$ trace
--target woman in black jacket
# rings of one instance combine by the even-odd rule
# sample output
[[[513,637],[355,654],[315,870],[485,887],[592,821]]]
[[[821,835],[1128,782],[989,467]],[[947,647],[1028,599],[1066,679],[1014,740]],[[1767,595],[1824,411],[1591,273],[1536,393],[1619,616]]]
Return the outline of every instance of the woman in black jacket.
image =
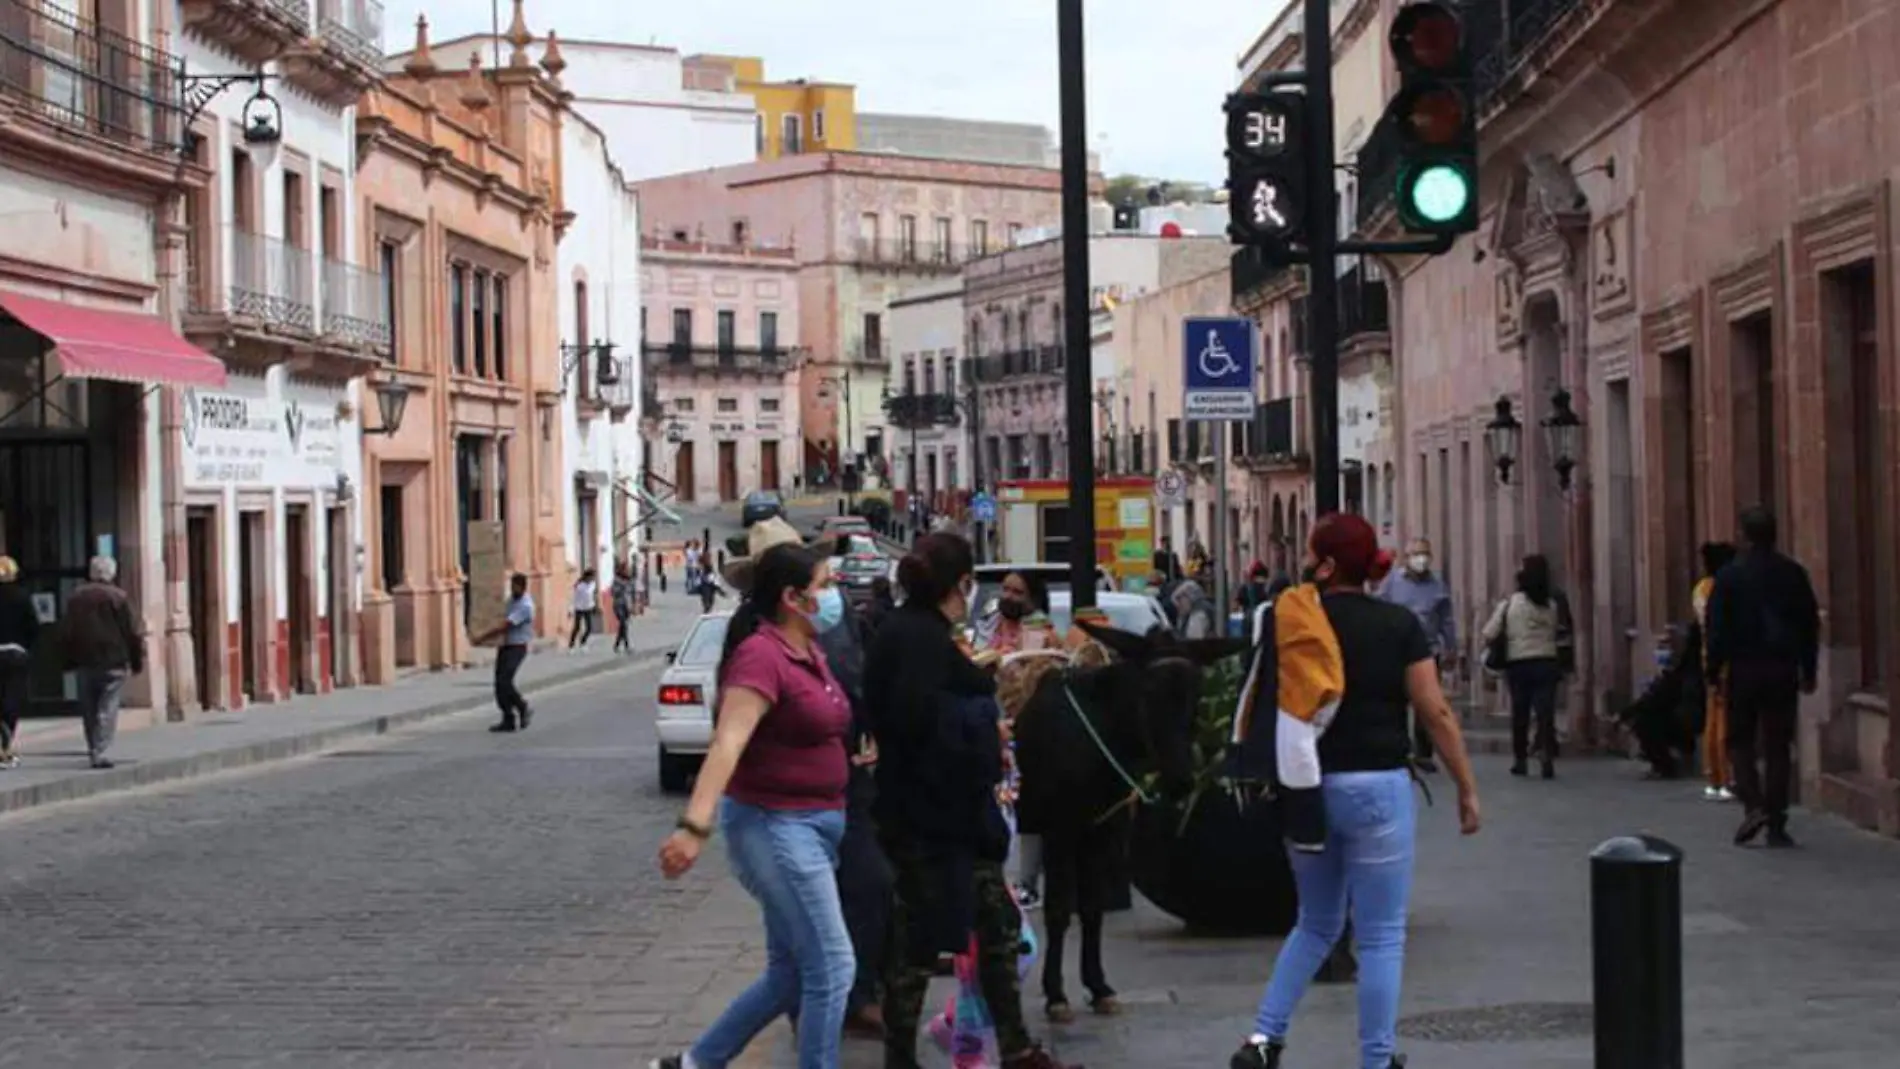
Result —
[[[14,740],[25,701],[30,678],[31,655],[40,629],[38,616],[29,594],[20,587],[18,565],[10,556],[0,556],[0,770],[18,766],[18,757],[14,750]]]
[[[878,751],[876,824],[896,877],[884,999],[885,1069],[915,1069],[916,1037],[926,991],[939,955],[966,951],[973,933],[978,946],[980,986],[992,1016],[1004,1067],[1060,1069],[1059,1064],[1031,1041],[1023,1020],[1018,972],[1021,916],[1004,876],[1010,837],[995,796],[1003,771],[1003,746],[993,681],[959,646],[958,626],[969,616],[975,559],[969,542],[958,536],[941,532],[919,538],[899,566],[898,581],[906,593],[905,603],[889,613],[874,637],[866,659],[864,697]]]

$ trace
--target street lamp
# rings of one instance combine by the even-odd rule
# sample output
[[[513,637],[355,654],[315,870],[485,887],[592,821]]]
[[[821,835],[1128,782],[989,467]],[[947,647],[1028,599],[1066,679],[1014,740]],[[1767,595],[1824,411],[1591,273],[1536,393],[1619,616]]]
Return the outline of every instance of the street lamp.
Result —
[[[1511,472],[1516,462],[1522,430],[1522,425],[1513,412],[1512,403],[1507,396],[1499,396],[1495,403],[1495,414],[1485,427],[1486,437],[1500,484],[1509,484]]]
[[[564,342],[559,343],[558,350],[562,359],[562,393],[566,392],[569,376],[573,374],[583,360],[591,356],[595,366],[594,381],[597,386],[613,386],[619,382],[618,367],[613,355],[618,346],[611,342],[598,339],[590,345],[583,340],[572,344]]]
[[[1552,466],[1557,476],[1560,489],[1569,490],[1572,484],[1572,475],[1578,464],[1579,441],[1584,423],[1572,408],[1572,394],[1560,385],[1551,397],[1551,413],[1542,423],[1552,457]]]
[[[376,383],[373,387],[382,425],[374,428],[363,427],[362,434],[391,436],[397,433],[402,423],[411,387],[400,381],[392,379]]]
[[[820,384],[842,390],[843,412],[843,446],[838,455],[838,475],[846,493],[848,508],[855,507],[855,480],[850,474],[853,467],[848,461],[854,447],[851,439],[852,421],[851,372],[847,369],[839,376],[827,376],[820,379]]]

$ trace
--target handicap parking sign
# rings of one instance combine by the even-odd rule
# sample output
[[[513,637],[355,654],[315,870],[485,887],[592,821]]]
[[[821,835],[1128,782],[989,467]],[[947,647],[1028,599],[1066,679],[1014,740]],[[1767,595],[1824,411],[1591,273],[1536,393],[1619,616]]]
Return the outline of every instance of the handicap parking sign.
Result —
[[[1254,321],[1245,317],[1194,317],[1183,320],[1183,348],[1185,393],[1184,416],[1191,421],[1244,421],[1253,418],[1255,402],[1256,332]]]
[[[996,517],[996,503],[993,497],[986,493],[977,493],[971,500],[970,509],[973,519],[977,522],[986,524],[993,523]]]

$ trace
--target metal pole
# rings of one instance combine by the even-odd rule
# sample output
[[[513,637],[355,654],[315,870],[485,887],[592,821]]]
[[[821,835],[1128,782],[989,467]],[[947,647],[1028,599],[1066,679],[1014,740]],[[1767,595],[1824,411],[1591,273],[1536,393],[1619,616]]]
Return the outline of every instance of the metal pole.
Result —
[[[1308,290],[1310,376],[1315,520],[1339,510],[1338,370],[1337,201],[1334,171],[1335,141],[1332,77],[1331,4],[1326,0],[1306,0],[1304,15],[1304,61],[1308,103],[1307,230],[1310,259]]]
[[[983,451],[980,430],[980,384],[977,358],[973,357],[970,364],[970,381],[968,409],[972,484],[972,497],[984,491]],[[975,538],[975,555],[978,563],[987,563],[987,534],[986,525],[980,522],[972,522],[972,532]]]
[[[1214,572],[1214,598],[1217,610],[1217,628],[1216,637],[1225,635],[1229,616],[1228,583],[1228,476],[1231,424],[1223,421],[1210,424],[1214,431],[1217,452],[1215,468],[1217,517],[1213,534]]]
[[[1070,584],[1074,611],[1096,607],[1096,557],[1091,360],[1088,171],[1088,147],[1083,0],[1058,0],[1062,213],[1066,366],[1066,421],[1068,434],[1069,488]]]
[[[1597,1069],[1682,1069],[1684,1062],[1681,869],[1684,854],[1671,843],[1650,836],[1624,836],[1605,841],[1590,856],[1595,1055]]]
[[[852,436],[852,399],[851,374],[848,366],[842,376],[843,398],[843,410],[845,421],[843,437],[844,451],[840,458],[839,476],[845,490],[848,509],[855,507],[855,484],[860,475],[854,475],[854,466],[851,462],[854,452]]]

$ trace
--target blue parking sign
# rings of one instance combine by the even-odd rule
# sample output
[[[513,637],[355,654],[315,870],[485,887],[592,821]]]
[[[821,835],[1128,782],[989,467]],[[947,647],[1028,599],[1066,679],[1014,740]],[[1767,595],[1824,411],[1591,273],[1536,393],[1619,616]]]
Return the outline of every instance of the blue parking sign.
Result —
[[[1190,421],[1246,421],[1253,417],[1256,400],[1255,371],[1257,365],[1256,324],[1247,317],[1192,317],[1184,320],[1183,350],[1185,394],[1184,415]]]
[[[996,516],[996,502],[989,494],[979,492],[971,499],[970,510],[973,518],[976,522],[986,524],[995,522]]]

